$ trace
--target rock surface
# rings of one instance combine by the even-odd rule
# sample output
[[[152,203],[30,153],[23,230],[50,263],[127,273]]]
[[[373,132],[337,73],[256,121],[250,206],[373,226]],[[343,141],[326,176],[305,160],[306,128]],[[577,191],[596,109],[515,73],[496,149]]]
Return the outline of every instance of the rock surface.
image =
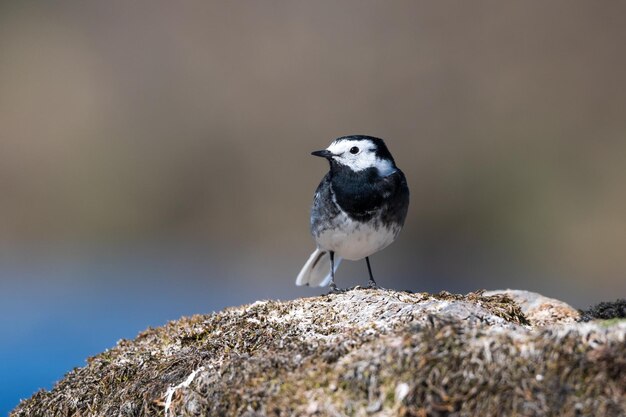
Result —
[[[505,295],[509,297],[518,304],[526,318],[527,318],[531,325],[539,326],[551,324],[557,324],[574,323],[580,319],[580,312],[562,301],[552,298],[547,297],[537,293],[528,291],[506,289],[508,290],[498,290],[485,292],[482,294],[486,296],[501,295]]]
[[[116,347],[89,359],[87,366],[70,371],[50,392],[41,391],[14,409],[11,416],[199,416],[203,415],[286,416],[490,416],[509,415],[532,416],[626,416],[626,357],[624,321],[575,323],[574,309],[556,300],[539,302],[535,294],[512,291],[458,295],[446,293],[432,294],[359,289],[342,293],[285,302],[263,301],[213,314],[183,318],[156,329],[148,329],[132,341],[121,340]]]

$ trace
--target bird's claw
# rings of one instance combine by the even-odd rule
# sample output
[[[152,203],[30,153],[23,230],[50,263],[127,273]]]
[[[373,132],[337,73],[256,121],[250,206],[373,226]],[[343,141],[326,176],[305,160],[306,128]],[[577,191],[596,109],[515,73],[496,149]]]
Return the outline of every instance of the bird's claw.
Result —
[[[331,282],[330,289],[330,290],[328,294],[337,294],[342,293],[347,291],[345,289],[341,289],[336,286],[336,284],[332,283]]]

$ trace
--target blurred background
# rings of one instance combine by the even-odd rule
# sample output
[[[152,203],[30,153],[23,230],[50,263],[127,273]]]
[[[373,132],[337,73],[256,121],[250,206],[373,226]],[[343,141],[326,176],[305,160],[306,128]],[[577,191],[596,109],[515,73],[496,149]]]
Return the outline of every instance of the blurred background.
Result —
[[[294,287],[295,276],[315,246],[308,230],[309,203],[328,164],[309,155],[343,134],[365,134],[383,137],[408,179],[413,197],[406,226],[397,242],[371,259],[376,278],[385,287],[433,292],[443,290],[463,293],[477,289],[516,288],[542,292],[580,308],[626,295],[626,55],[624,51],[626,3],[573,1],[537,2],[385,2],[356,0],[341,2],[215,2],[119,1],[1,2],[0,11],[0,415],[40,388],[48,389],[69,370],[122,339],[184,315],[209,312],[259,299],[284,299],[321,294],[326,290]],[[337,275],[341,287],[367,283],[365,262],[344,262]]]

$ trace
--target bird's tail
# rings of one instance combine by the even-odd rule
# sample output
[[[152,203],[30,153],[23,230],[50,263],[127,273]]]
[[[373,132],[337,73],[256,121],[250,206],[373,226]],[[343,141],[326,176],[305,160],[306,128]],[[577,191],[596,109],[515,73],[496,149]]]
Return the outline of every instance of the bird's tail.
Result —
[[[311,255],[298,275],[296,281],[296,285],[322,286],[326,286],[331,282],[330,265],[330,256],[329,252],[318,248]],[[340,257],[335,256],[334,261],[334,270],[336,270],[341,261]]]

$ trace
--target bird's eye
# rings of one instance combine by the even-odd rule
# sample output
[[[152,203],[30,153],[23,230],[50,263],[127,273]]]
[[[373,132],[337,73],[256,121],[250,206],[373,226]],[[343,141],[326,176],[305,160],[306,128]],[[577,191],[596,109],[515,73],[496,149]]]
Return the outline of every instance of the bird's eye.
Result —
[[[359,148],[355,146],[353,147],[348,151],[353,154],[357,154],[359,152]]]

